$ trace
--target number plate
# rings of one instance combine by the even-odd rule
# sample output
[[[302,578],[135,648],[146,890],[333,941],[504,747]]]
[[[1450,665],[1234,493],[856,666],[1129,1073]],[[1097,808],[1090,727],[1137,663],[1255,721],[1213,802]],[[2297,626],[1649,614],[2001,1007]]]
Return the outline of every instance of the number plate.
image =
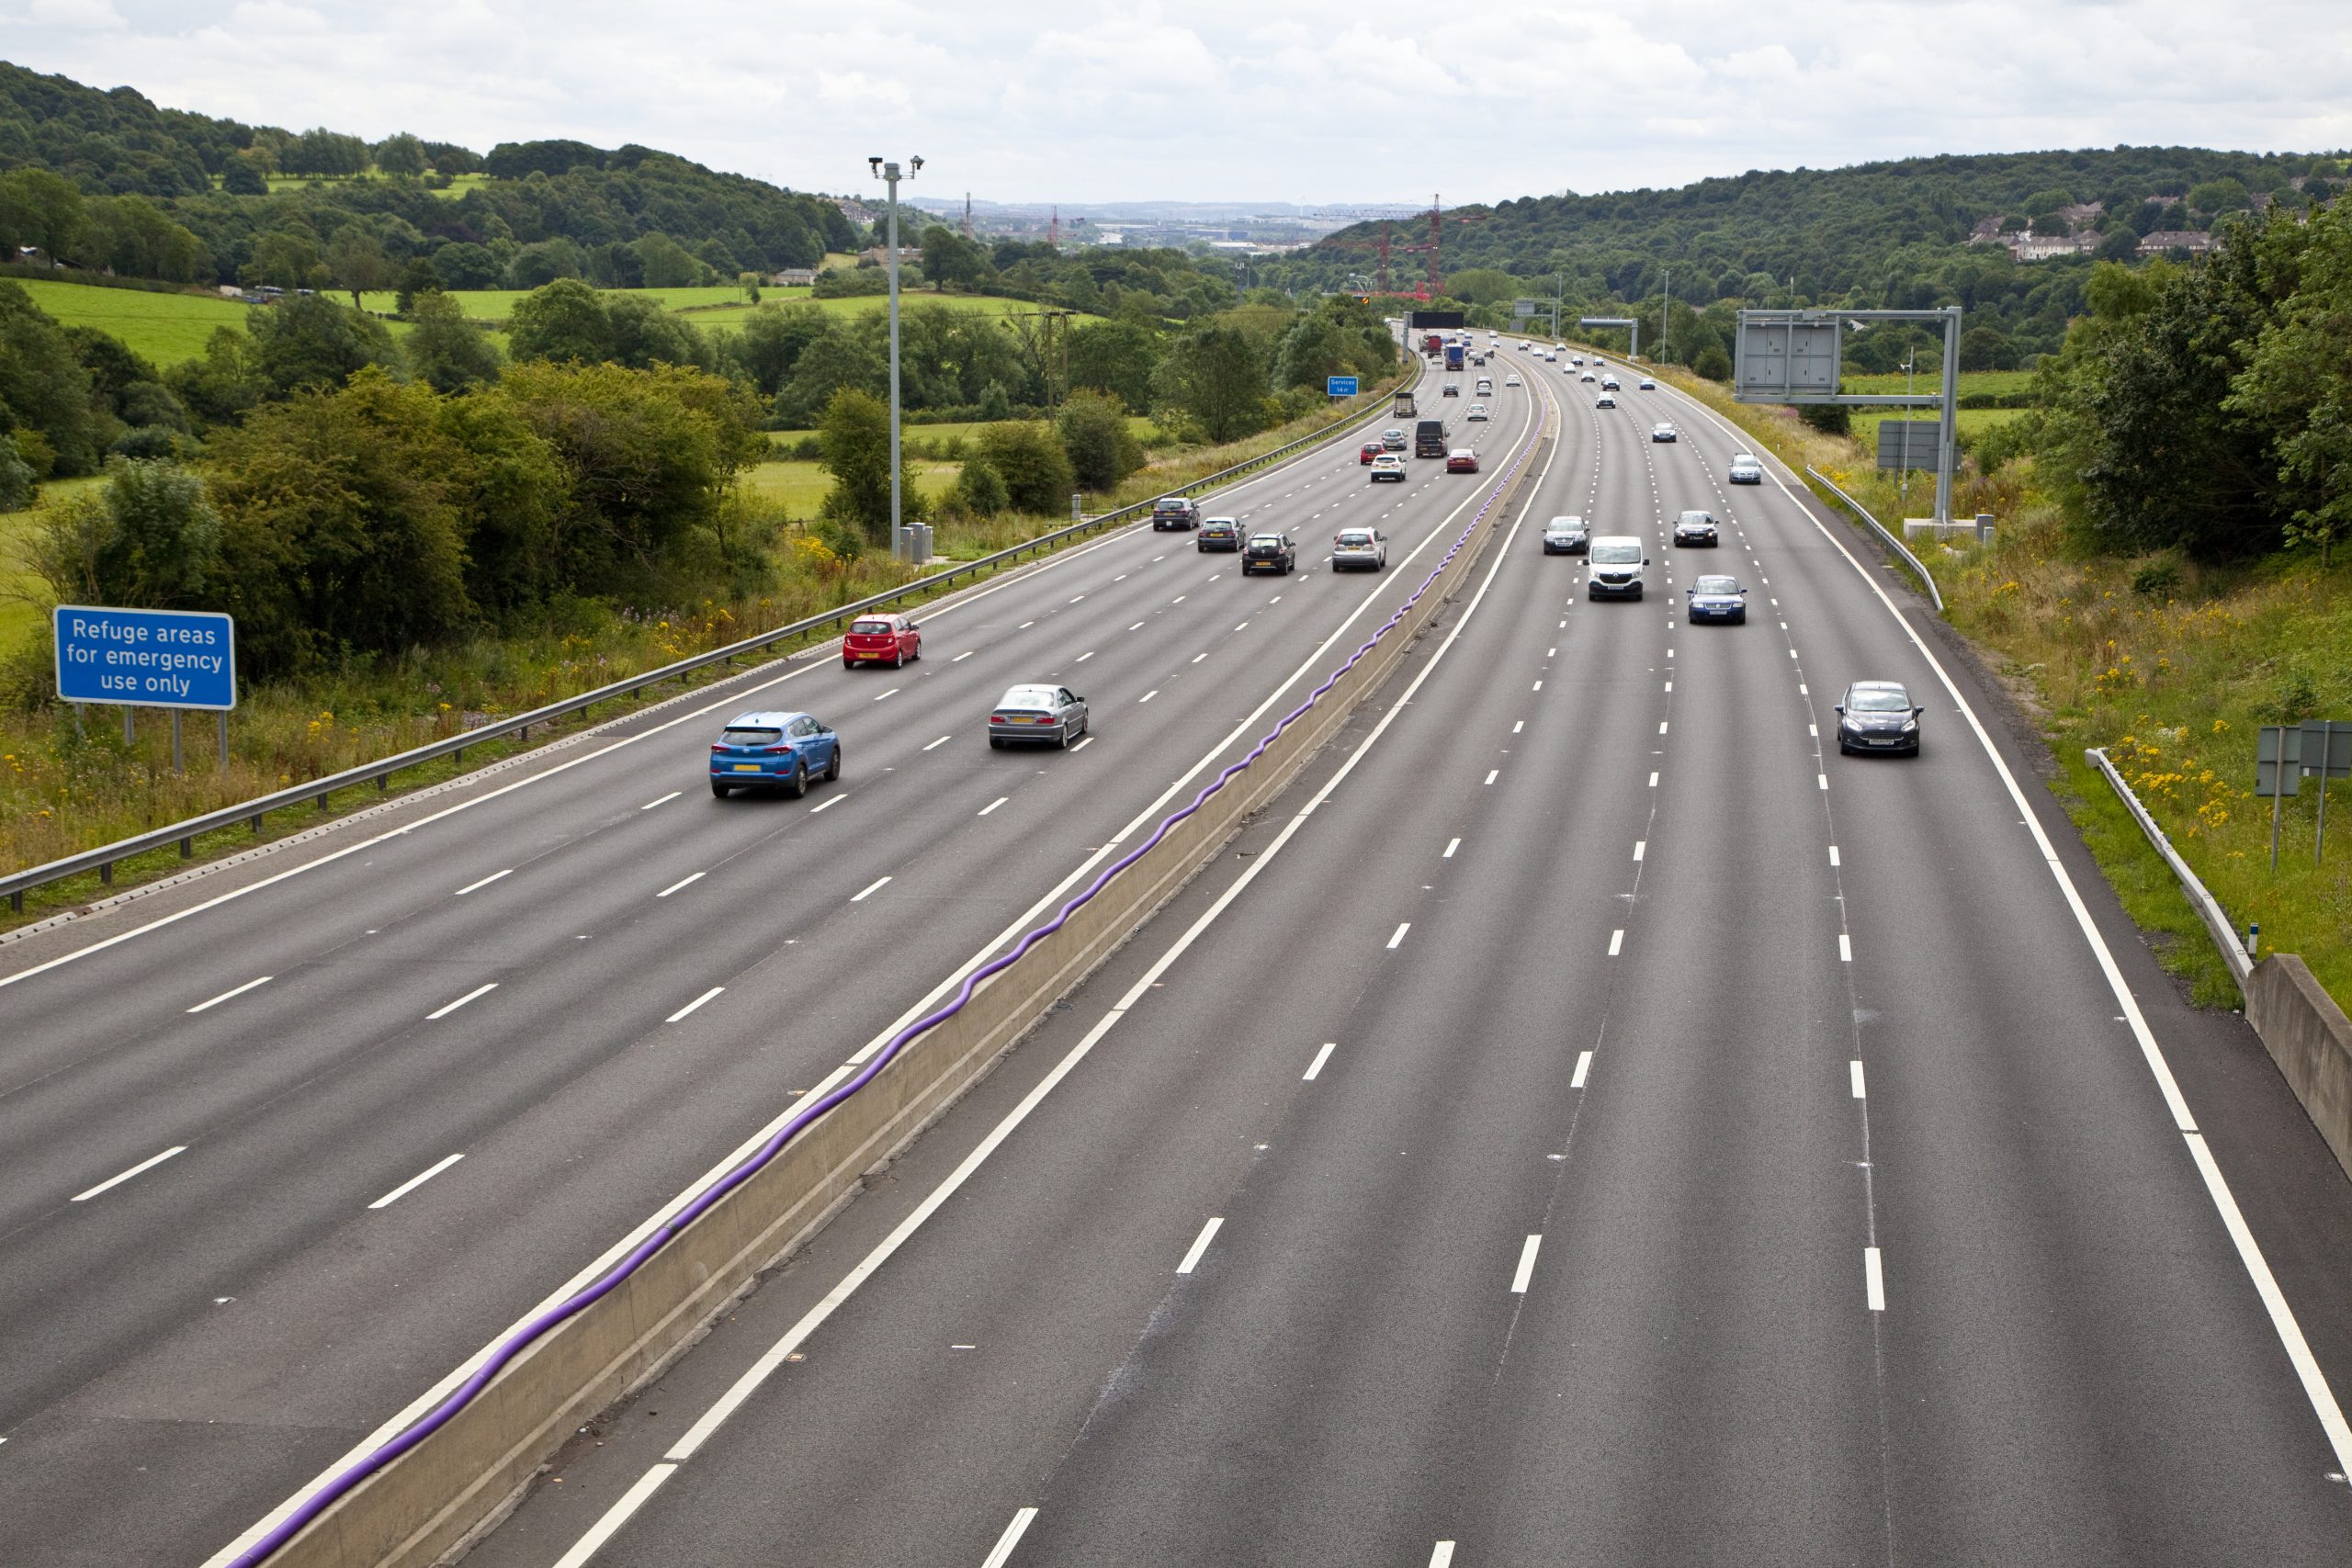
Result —
[[[732,765],[732,771],[755,773],[761,771],[761,764],[738,762]]]

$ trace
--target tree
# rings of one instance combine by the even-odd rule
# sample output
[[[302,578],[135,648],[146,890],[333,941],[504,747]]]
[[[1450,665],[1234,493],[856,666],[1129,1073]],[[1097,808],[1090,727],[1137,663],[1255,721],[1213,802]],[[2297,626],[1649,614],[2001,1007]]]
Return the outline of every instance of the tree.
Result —
[[[89,228],[83,196],[74,182],[48,169],[23,166],[0,175],[0,240],[11,249],[30,244],[39,248],[44,259],[51,264],[79,260]]]
[[[1118,399],[1128,412],[1141,413],[1151,406],[1152,378],[1158,357],[1157,336],[1148,325],[1135,320],[1122,319],[1082,323],[1072,328],[1066,342],[1069,386],[1098,390]]]
[[[937,284],[976,288],[993,270],[986,252],[979,245],[944,225],[933,224],[922,231],[920,240],[924,275]]]
[[[444,283],[438,271],[427,257],[417,255],[409,258],[403,265],[397,288],[396,308],[401,315],[409,315],[419,294],[443,290]]]
[[[1963,372],[2015,369],[2019,362],[2017,351],[2006,333],[1989,324],[1968,328],[1962,334],[1959,351],[1959,369]]]
[[[230,195],[265,197],[270,193],[266,174],[259,160],[247,153],[240,152],[224,161],[221,172],[221,189]]]
[[[834,481],[820,506],[821,516],[856,527],[871,545],[888,547],[891,522],[888,409],[882,400],[854,388],[842,388],[828,400],[819,427],[823,454],[820,463]],[[900,479],[902,521],[920,520],[925,512],[924,499],[915,485],[912,468],[906,468]]]
[[[413,298],[408,312],[413,326],[400,346],[412,376],[446,394],[497,379],[501,363],[496,346],[485,333],[466,318],[456,301],[439,290],[429,290]]]
[[[164,372],[164,381],[185,408],[199,433],[209,428],[233,423],[265,398],[270,389],[259,365],[258,343],[245,332],[224,324],[212,331],[202,356],[172,367]]]
[[[40,445],[29,453],[22,440],[16,445],[19,455],[32,461],[38,478],[95,472],[113,429],[99,414],[96,389],[67,333],[34,304],[21,284],[0,279],[0,433],[14,431],[37,435]]]
[[[1229,327],[1205,325],[1193,328],[1173,344],[1155,372],[1155,389],[1165,404],[1196,423],[1210,441],[1226,443],[1264,427],[1267,423],[1266,375],[1259,352],[1245,333]]]
[[[642,294],[620,294],[608,297],[605,303],[612,341],[611,357],[617,363],[643,369],[660,364],[690,366],[707,369],[715,367],[717,360],[704,334],[690,321],[668,310],[660,299]]]
[[[291,230],[277,230],[261,236],[253,248],[250,260],[239,269],[239,280],[249,287],[272,286],[282,289],[316,288],[333,281],[321,261],[314,238],[308,233]]]
[[[1730,355],[1719,341],[1710,341],[1694,355],[1691,367],[1696,375],[1720,382],[1729,382],[1733,373],[1733,365]]]
[[[2186,206],[2193,211],[2210,217],[2227,212],[2246,210],[2251,205],[2251,197],[2244,183],[2233,176],[2223,176],[2192,186],[2187,194]]]
[[[2335,541],[2352,535],[2352,220],[2341,205],[2321,209],[2306,223],[2273,220],[2258,239],[2266,272],[2290,276],[2296,280],[2274,326],[2261,334],[2244,367],[2233,378],[2228,402],[2231,412],[2272,433],[2273,456],[2291,514],[2284,534],[2290,547],[2317,547],[2325,564]]]
[[[453,290],[486,289],[497,287],[503,276],[503,269],[494,255],[483,246],[469,242],[454,242],[434,250],[430,261],[446,287]]]
[[[1010,502],[1004,479],[985,458],[974,456],[964,462],[950,495],[950,505],[956,511],[971,517],[982,519],[993,517],[1005,511]]]
[[[255,341],[257,367],[273,397],[283,399],[305,389],[338,387],[363,368],[398,367],[400,358],[387,330],[377,321],[322,296],[299,296],[254,312],[251,332]]]
[[[390,289],[400,276],[396,265],[387,254],[379,239],[356,223],[348,223],[335,234],[326,252],[325,264],[337,284],[350,293],[354,310],[363,310],[362,293]]]
[[[530,290],[560,278],[580,278],[588,271],[587,258],[579,245],[568,239],[560,237],[524,246],[507,265],[505,281],[510,288]]]
[[[211,269],[211,255],[194,233],[138,195],[97,199],[86,204],[90,225],[85,243],[90,260],[123,275],[181,282],[191,281]]]
[[[207,590],[213,586],[220,567],[222,523],[198,474],[168,460],[117,460],[108,463],[108,479],[102,495],[82,498],[103,507],[107,516],[106,540],[94,559],[96,585],[111,603],[165,608],[199,607]]]
[[[429,158],[423,141],[412,133],[399,132],[377,144],[374,150],[374,160],[379,170],[387,175],[413,177],[424,175],[429,165]]]
[[[1040,516],[1060,515],[1077,486],[1070,460],[1053,427],[1037,421],[1015,421],[990,424],[978,433],[976,442],[981,459],[1003,479],[1010,506],[1015,511]]]
[[[31,467],[23,460],[12,443],[0,441],[0,513],[21,511],[30,505],[36,492],[37,481]]]
[[[806,345],[825,333],[832,318],[813,304],[779,305],[772,302],[761,305],[747,315],[741,329],[727,340],[729,359],[742,370],[763,396],[775,398],[782,391]]]
[[[705,283],[710,269],[665,233],[657,231],[639,237],[632,245],[642,264],[645,288],[694,287]]]
[[[516,361],[532,360],[598,362],[612,359],[614,348],[612,321],[601,296],[584,281],[568,277],[541,286],[514,306],[509,323],[509,350]]]
[[[1144,463],[1141,446],[1128,428],[1119,402],[1099,392],[1075,392],[1057,415],[1056,429],[1069,459],[1077,488],[1095,491],[1110,491]]]

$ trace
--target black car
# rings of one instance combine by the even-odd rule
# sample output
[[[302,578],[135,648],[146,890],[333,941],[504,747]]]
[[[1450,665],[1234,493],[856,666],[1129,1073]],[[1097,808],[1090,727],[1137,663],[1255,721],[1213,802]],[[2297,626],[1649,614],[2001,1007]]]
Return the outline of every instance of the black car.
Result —
[[[1286,575],[1295,570],[1296,562],[1296,547],[1287,535],[1262,534],[1250,536],[1244,547],[1241,568],[1244,576],[1260,570],[1271,570],[1279,575]]]
[[[1197,502],[1188,498],[1171,496],[1159,499],[1153,505],[1152,524],[1155,530],[1189,530],[1197,526],[1201,520],[1201,513]]]
[[[1719,543],[1717,525],[1711,513],[1703,510],[1686,510],[1679,513],[1672,531],[1673,543],[1679,547],[1716,547]]]
[[[1196,534],[1196,547],[1201,552],[1222,551],[1230,552],[1242,548],[1242,534],[1238,520],[1230,518],[1208,518],[1202,524]]]
[[[1892,682],[1864,681],[1851,683],[1834,710],[1839,715],[1838,737],[1840,754],[1874,751],[1917,756],[1920,747],[1919,718],[1925,708],[1914,704],[1904,684]]]

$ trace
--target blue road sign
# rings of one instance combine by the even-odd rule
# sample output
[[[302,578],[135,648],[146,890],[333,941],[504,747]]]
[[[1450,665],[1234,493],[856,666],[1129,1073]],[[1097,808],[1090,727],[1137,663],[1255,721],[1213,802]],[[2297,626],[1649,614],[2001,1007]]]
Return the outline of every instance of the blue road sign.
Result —
[[[1327,389],[1329,396],[1336,398],[1354,396],[1358,394],[1358,378],[1351,376],[1331,376],[1327,378]]]
[[[159,611],[59,605],[53,613],[58,694],[62,700],[146,706],[226,711],[236,706],[233,617],[222,613]]]

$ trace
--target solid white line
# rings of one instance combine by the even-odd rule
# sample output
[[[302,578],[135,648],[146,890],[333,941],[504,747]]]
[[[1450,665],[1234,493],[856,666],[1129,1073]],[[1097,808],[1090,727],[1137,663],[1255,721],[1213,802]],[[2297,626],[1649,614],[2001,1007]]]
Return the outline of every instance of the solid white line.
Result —
[[[69,1200],[74,1202],[84,1201],[99,1195],[186,1151],[187,1145],[175,1145],[136,1165],[114,1177],[86,1190]]]
[[[1393,950],[1398,947],[1410,927],[1410,922],[1404,922],[1399,925],[1386,944],[1386,949]]]
[[[885,875],[853,897],[851,903],[863,901],[892,880],[892,876]]]
[[[1450,1540],[1436,1541],[1428,1568],[1450,1568],[1456,1543]]]
[[[1855,1059],[1849,1062],[1849,1069],[1851,1098],[1859,1100],[1866,1099],[1864,1066],[1862,1060]]]
[[[1326,1043],[1320,1048],[1303,1076],[1303,1081],[1312,1081],[1316,1079],[1336,1048],[1336,1043]]]
[[[639,810],[650,810],[673,799],[678,798],[683,791],[673,791],[639,807]]]
[[[1645,840],[1636,840],[1632,857],[1635,863],[1644,862],[1645,850]]]
[[[1572,1077],[1570,1087],[1580,1089],[1585,1087],[1594,1053],[1589,1049],[1580,1052]]]
[[[664,1020],[665,1023],[677,1023],[684,1019],[724,992],[725,987],[714,987]]]
[[[1874,1246],[1864,1248],[1866,1295],[1868,1309],[1872,1312],[1884,1312],[1886,1305],[1880,1248]]]
[[[1158,694],[1158,689],[1154,689],[1138,699],[1138,704],[1147,703],[1154,698]]]
[[[1211,1216],[1175,1270],[1179,1274],[1191,1274],[1199,1262],[1222,1225],[1222,1216]]]
[[[554,1568],[582,1568],[673,1473],[678,1466],[666,1461],[654,1463],[557,1562]]]
[[[952,735],[944,735],[921,748],[922,751],[927,751],[946,743],[952,739]]]
[[[903,688],[893,687],[874,697],[872,701],[876,703],[895,694]]]
[[[220,1003],[232,998],[268,982],[274,976],[263,976],[186,1010],[188,1014],[201,1013]]]
[[[1607,955],[1613,956],[1620,955],[1624,933],[1623,929],[1612,930]]]
[[[1484,782],[1486,785],[1491,785],[1498,776],[1499,769],[1494,769],[1489,772]]]
[[[1453,858],[1461,841],[1459,836],[1450,840],[1442,854],[1442,858]]]
[[[492,884],[512,874],[512,868],[506,868],[494,873],[456,891],[453,897],[463,897],[480,888]]]
[[[460,1153],[449,1155],[366,1206],[371,1211],[384,1209],[462,1159],[464,1156]]]
[[[819,814],[849,798],[846,793],[834,795],[810,809],[809,815]]]
[[[976,815],[984,817],[991,813],[996,809],[1007,803],[1010,797],[998,797],[988,806],[980,809]]]
[[[981,1568],[1003,1568],[1038,1511],[1035,1506],[1025,1506],[1018,1510],[982,1563]]]
[[[1841,962],[1851,963],[1851,950],[1850,938],[1849,934],[1841,932],[1838,938],[1839,957]]]
[[[707,873],[697,871],[658,893],[655,897],[659,898],[665,898],[706,876]]]
[[[498,983],[491,982],[480,987],[426,1016],[426,1021],[436,1021],[451,1013],[497,987]]]
[[[1828,846],[1829,863],[1835,868],[1840,866],[1840,859],[1838,847],[1834,844]]]
[[[1526,1292],[1543,1237],[1539,1235],[1529,1235],[1525,1240],[1510,1286],[1511,1292],[1522,1294]]]

